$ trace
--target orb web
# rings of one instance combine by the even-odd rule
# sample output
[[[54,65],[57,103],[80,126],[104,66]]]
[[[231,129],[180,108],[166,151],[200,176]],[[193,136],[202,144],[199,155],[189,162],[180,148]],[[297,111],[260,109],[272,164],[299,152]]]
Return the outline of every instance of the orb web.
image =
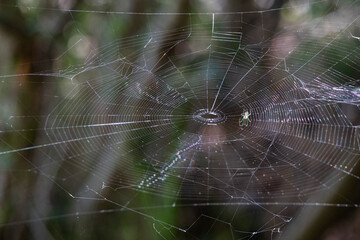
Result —
[[[79,200],[105,201],[113,205],[113,213],[119,209],[143,216],[153,223],[153,230],[162,237],[173,231],[191,234],[197,224],[207,218],[214,222],[224,224],[231,229],[233,239],[241,238],[250,239],[255,235],[280,233],[293,217],[287,207],[309,205],[357,207],[357,203],[346,201],[333,203],[317,197],[330,192],[337,195],[337,185],[346,177],[360,179],[355,170],[359,159],[359,123],[350,112],[358,115],[360,98],[359,87],[359,41],[352,33],[358,31],[359,17],[354,15],[340,22],[327,18],[309,27],[306,23],[277,31],[269,29],[265,25],[255,26],[246,19],[254,14],[260,18],[279,10],[222,14],[185,15],[190,23],[182,27],[161,31],[149,30],[143,34],[122,38],[94,49],[81,64],[49,73],[34,73],[38,78],[64,78],[70,88],[43,118],[43,128],[39,130],[47,139],[45,143],[23,148],[2,150],[1,155],[15,154],[25,151],[38,151],[52,159],[34,167],[69,195]],[[189,222],[172,224],[152,209],[179,208],[196,208],[212,205],[216,213],[199,210]],[[266,220],[249,232],[236,219],[241,211],[230,218],[220,213],[233,207],[243,206],[256,212],[261,212]],[[149,204],[135,200],[139,195],[154,196],[160,202]],[[248,125],[241,125],[242,114],[247,111],[251,113]],[[15,126],[1,132],[11,131],[19,134],[30,129],[20,129]],[[0,77],[6,81],[17,77],[4,75]],[[52,166],[59,167],[55,173],[48,170]],[[97,14],[78,11],[70,14]],[[324,27],[333,24],[331,30]],[[105,210],[97,210],[96,215]]]

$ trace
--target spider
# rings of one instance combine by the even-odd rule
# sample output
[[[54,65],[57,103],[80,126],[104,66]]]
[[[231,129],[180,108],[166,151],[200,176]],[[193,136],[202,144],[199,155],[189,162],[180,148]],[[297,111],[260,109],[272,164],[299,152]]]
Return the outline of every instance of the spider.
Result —
[[[248,126],[248,123],[251,122],[249,118],[249,116],[252,114],[247,111],[246,112],[241,114],[242,118],[242,120],[240,117],[239,122],[239,126]]]

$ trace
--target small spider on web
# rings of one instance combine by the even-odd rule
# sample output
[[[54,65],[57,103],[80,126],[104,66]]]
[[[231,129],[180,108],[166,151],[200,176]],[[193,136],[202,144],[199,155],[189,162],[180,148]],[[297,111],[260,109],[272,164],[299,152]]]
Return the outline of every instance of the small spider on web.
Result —
[[[239,118],[239,126],[248,126],[248,123],[251,122],[249,118],[249,116],[252,114],[247,111],[244,111],[246,112],[241,114],[242,118]]]

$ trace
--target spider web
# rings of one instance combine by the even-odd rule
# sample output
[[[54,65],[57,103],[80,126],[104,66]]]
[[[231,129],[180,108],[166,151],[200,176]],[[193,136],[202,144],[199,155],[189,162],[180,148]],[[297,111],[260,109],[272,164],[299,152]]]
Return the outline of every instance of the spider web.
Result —
[[[338,189],[345,178],[358,180],[359,140],[360,58],[359,40],[356,36],[360,21],[356,13],[340,19],[330,15],[318,20],[290,26],[281,26],[275,30],[265,21],[284,8],[262,11],[231,13],[170,13],[154,14],[61,10],[76,19],[82,16],[108,14],[118,20],[134,14],[163,23],[180,14],[186,19],[186,25],[166,30],[148,25],[144,33],[110,41],[92,49],[81,64],[61,67],[57,71],[31,73],[42,84],[63,84],[65,90],[57,97],[43,116],[20,116],[9,114],[1,127],[2,143],[1,158],[18,158],[29,163],[28,171],[45,179],[76,203],[76,208],[67,213],[34,217],[28,220],[3,222],[2,227],[65,218],[86,219],[87,215],[117,214],[119,219],[129,216],[146,222],[155,236],[164,239],[199,238],[211,235],[215,231],[222,231],[230,239],[273,238],[280,237],[286,227],[292,223],[297,211],[306,206],[358,207],[358,202],[354,202]],[[6,140],[9,134],[26,140],[25,134],[34,131],[41,137],[36,144],[15,149]],[[41,129],[23,129],[18,122],[22,118],[40,122]],[[1,75],[4,83],[20,81],[21,75]],[[22,153],[32,150],[41,161],[31,162]],[[84,42],[80,39],[55,61],[60,60]],[[239,125],[245,111],[251,113],[248,125]],[[252,23],[254,17],[261,20],[259,25]],[[77,21],[79,33],[84,29]]]

